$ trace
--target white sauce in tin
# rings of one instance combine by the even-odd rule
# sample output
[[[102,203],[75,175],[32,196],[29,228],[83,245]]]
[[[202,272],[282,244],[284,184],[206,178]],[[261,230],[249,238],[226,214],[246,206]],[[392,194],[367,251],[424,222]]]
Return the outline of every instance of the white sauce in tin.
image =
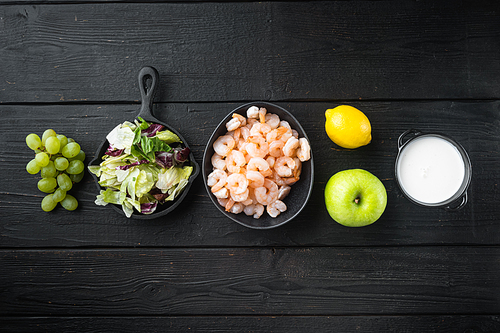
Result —
[[[402,187],[412,198],[423,203],[430,203],[432,204],[442,202],[452,197],[460,188],[464,180],[465,174],[465,165],[462,156],[455,146],[448,141],[439,137],[433,136],[425,136],[410,141],[403,149],[399,158],[397,167],[399,182]]]

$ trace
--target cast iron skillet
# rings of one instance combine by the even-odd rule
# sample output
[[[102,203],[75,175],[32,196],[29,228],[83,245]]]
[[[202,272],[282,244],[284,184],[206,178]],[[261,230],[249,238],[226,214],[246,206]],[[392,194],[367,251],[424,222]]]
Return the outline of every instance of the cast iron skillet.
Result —
[[[144,67],[139,72],[138,76],[142,102],[140,111],[136,118],[140,117],[146,121],[163,125],[167,129],[178,135],[182,141],[184,146],[189,148],[187,143],[180,133],[168,125],[155,118],[152,113],[152,109],[154,96],[157,90],[159,79],[159,75],[156,69],[151,67]],[[183,200],[186,196],[194,180],[198,175],[200,170],[199,166],[195,160],[191,151],[189,157],[189,165],[193,167],[193,171],[186,186],[180,195],[173,201],[158,205],[154,213],[150,214],[141,214],[135,210],[131,217],[137,219],[151,219],[166,215],[177,207]],[[108,148],[110,143],[105,139],[98,149],[93,160],[88,165],[98,165],[102,162],[102,157]],[[117,205],[109,204],[115,211],[125,216],[121,206]],[[92,174],[99,193],[103,188],[99,185],[97,176]],[[147,80],[149,79],[151,80],[149,86]]]
[[[208,176],[213,170],[211,159],[214,153],[213,144],[218,137],[225,134],[227,131],[225,124],[232,118],[232,113],[237,113],[245,117],[247,109],[251,106],[265,107],[268,113],[273,113],[278,115],[281,120],[285,120],[299,133],[299,137],[306,137],[310,143],[304,130],[295,117],[282,107],[266,102],[252,102],[238,107],[229,113],[220,123],[213,133],[206,146],[204,153],[202,167],[202,174],[206,190],[210,198],[216,207],[226,216],[232,220],[244,226],[255,229],[271,229],[282,225],[288,222],[298,215],[305,206],[311,194],[314,180],[313,156],[311,150],[311,156],[310,160],[302,163],[302,170],[300,180],[292,186],[290,194],[283,200],[287,206],[287,211],[279,215],[275,218],[270,217],[266,211],[258,220],[243,213],[237,214],[226,212],[224,208],[218,203],[217,199],[212,193],[207,183]]]

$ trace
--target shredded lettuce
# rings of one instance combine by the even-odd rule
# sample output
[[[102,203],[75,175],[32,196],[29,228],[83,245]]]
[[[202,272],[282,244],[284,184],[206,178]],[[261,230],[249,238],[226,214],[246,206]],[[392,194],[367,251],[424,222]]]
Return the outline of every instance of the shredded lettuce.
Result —
[[[126,216],[130,217],[135,210],[144,214],[152,214],[161,203],[174,200],[186,186],[194,167],[184,165],[186,163],[190,152],[188,148],[177,147],[173,148],[169,145],[182,142],[176,134],[164,129],[162,125],[148,123],[139,117],[134,123],[126,122],[115,127],[106,137],[109,143],[109,147],[99,166],[89,166],[88,170],[99,178],[99,184],[106,189],[101,191],[94,202],[98,205],[107,205],[108,203],[120,205]]]

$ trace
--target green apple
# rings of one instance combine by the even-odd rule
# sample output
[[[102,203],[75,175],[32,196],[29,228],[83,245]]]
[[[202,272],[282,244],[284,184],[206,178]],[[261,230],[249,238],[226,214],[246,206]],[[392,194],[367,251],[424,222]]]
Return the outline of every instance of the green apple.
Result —
[[[337,173],[330,178],[325,188],[325,199],[326,207],[331,217],[337,222],[345,226],[354,227],[359,227],[371,224],[378,220],[386,208],[387,200],[387,195],[386,190],[383,184],[378,178],[368,171],[360,169],[349,169]]]

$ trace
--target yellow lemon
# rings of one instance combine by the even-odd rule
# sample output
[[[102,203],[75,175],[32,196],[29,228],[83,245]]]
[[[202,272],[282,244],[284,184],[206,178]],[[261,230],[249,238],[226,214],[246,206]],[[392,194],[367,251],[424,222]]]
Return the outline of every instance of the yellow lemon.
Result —
[[[369,144],[371,140],[371,126],[369,121],[365,114],[359,110],[349,105],[341,105],[331,109],[326,110],[325,115],[326,119],[325,126],[326,132],[330,139],[336,144],[344,148],[353,149]]]

